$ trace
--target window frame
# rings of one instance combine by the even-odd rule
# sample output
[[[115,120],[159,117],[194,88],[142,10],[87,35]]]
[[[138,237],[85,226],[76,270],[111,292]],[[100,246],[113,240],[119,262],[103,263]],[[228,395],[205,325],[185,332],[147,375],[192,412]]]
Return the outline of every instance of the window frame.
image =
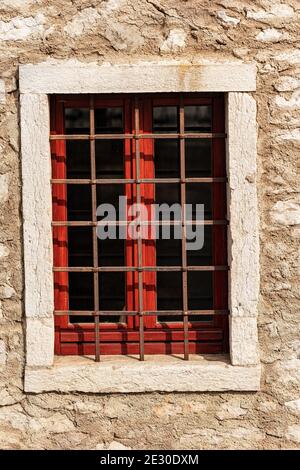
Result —
[[[52,222],[54,235],[54,252],[55,338],[55,353],[60,355],[83,354],[96,354],[96,360],[100,361],[100,354],[140,354],[142,360],[144,348],[150,354],[184,352],[185,359],[189,359],[189,353],[228,353],[228,319],[227,280],[226,211],[226,180],[224,94],[158,94],[143,94],[142,98],[135,95],[127,94],[113,96],[85,95],[78,97],[63,95],[50,96],[50,113],[51,133],[50,138],[52,163],[53,219],[61,222]],[[66,201],[67,197],[67,185],[72,181],[67,179],[66,168],[67,163],[65,134],[67,140],[76,139],[66,134],[62,117],[66,108],[83,108],[89,110],[91,125],[94,121],[94,110],[107,107],[122,107],[124,116],[124,135],[136,135],[135,112],[136,105],[138,106],[140,135],[152,133],[152,109],[156,106],[176,106],[178,110],[190,105],[211,105],[212,119],[210,137],[201,133],[201,138],[209,139],[211,143],[212,175],[208,178],[212,196],[212,222],[217,222],[212,227],[212,265],[207,267],[203,266],[200,271],[212,273],[213,301],[211,321],[193,321],[192,312],[175,322],[159,322],[157,315],[143,315],[142,329],[139,328],[138,299],[138,278],[133,282],[132,273],[127,273],[127,285],[133,292],[133,298],[126,292],[128,311],[137,310],[136,316],[127,316],[126,323],[101,323],[101,313],[94,323],[70,322],[68,314],[62,315],[62,311],[70,311],[68,307],[68,277],[73,268],[68,268],[68,227],[79,225],[69,221],[63,226],[61,221],[67,221]],[[140,138],[140,178],[152,178],[154,183],[141,185],[142,199],[145,192],[154,191],[155,184],[154,163],[154,140]],[[123,138],[125,162],[124,175],[120,182],[134,178],[136,159],[134,145],[135,139]],[[143,241],[140,248],[143,253],[143,267],[155,265],[155,247],[148,249]],[[155,293],[149,290],[148,295],[143,286],[143,296],[147,306],[144,310],[159,310],[155,306]],[[134,249],[130,244],[126,247],[127,257],[134,263],[129,265],[137,268],[137,257],[138,243]],[[104,141],[99,136],[94,139],[88,134],[81,137],[80,141],[89,141],[91,146],[89,160],[93,162],[95,141]],[[155,273],[143,272],[143,284],[156,284]],[[137,191],[137,183],[127,184],[125,191],[130,200],[131,191]],[[187,273],[182,271],[182,285],[183,299],[186,294]],[[98,279],[102,272],[100,267],[99,272],[92,274],[97,287]],[[186,182],[181,185],[181,197],[185,198]],[[184,146],[188,137],[175,139]],[[99,269],[98,258],[95,254],[94,267]],[[89,184],[93,192],[92,178],[91,174]],[[144,157],[145,151],[149,157],[146,164]],[[185,135],[184,128],[176,133]],[[186,180],[185,173],[178,177]],[[185,164],[184,152],[181,166]],[[183,259],[186,254],[184,249],[182,253]],[[97,305],[101,298],[98,293]],[[81,268],[85,273],[87,268]],[[99,332],[101,328],[101,343]]]
[[[26,350],[25,388],[28,391],[55,390],[139,391],[146,390],[255,390],[259,389],[260,369],[258,354],[257,323],[257,308],[259,288],[259,264],[258,215],[255,179],[256,173],[256,104],[249,92],[255,91],[255,66],[251,64],[233,63],[192,65],[173,63],[139,63],[132,65],[70,65],[44,64],[20,66],[21,138],[24,254],[25,282]],[[116,369],[115,363],[96,365],[97,369],[88,365],[69,364],[68,368],[54,358],[53,297],[52,274],[51,203],[49,143],[49,116],[48,95],[55,93],[120,93],[125,92],[226,92],[228,192],[228,213],[230,221],[228,232],[228,249],[230,269],[229,290],[230,322],[230,363],[226,357],[210,361],[203,357],[201,364],[196,359],[184,365],[143,363],[143,368],[122,362],[116,373],[112,372],[114,385],[108,386],[106,375],[109,368]],[[145,383],[141,384],[128,380],[123,388],[119,379],[129,373],[143,375]],[[82,372],[82,377],[95,377],[93,383],[70,382],[71,376]],[[181,369],[185,379],[177,380],[169,375],[172,369],[176,375]],[[154,377],[156,373],[160,377],[159,384]],[[186,374],[191,374],[191,380],[186,380]],[[150,378],[149,371],[155,372]]]

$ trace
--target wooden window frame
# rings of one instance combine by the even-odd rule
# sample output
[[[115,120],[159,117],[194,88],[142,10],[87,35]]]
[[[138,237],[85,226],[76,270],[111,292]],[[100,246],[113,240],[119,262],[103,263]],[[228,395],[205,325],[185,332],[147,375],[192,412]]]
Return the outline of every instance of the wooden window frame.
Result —
[[[55,308],[55,353],[61,355],[95,355],[96,361],[100,361],[100,354],[139,354],[142,361],[145,354],[183,354],[186,361],[191,353],[228,353],[227,245],[226,232],[226,173],[224,99],[223,94],[186,94],[127,95],[112,96],[90,95],[81,97],[60,95],[51,97],[51,130],[53,213]],[[164,184],[180,183],[182,204],[186,199],[186,184],[190,182],[211,184],[213,217],[204,224],[212,226],[213,266],[187,266],[186,241],[182,240],[182,263],[180,267],[155,267],[155,246],[145,248],[146,244],[139,239],[133,244],[127,244],[126,259],[136,260],[125,266],[135,271],[127,273],[127,287],[133,291],[133,295],[127,293],[127,310],[121,314],[127,317],[127,323],[101,323],[101,314],[116,315],[122,312],[100,312],[98,279],[103,271],[115,272],[127,270],[120,267],[99,268],[96,231],[93,227],[93,268],[68,268],[67,231],[70,226],[92,226],[96,225],[96,185],[126,182],[126,195],[130,200],[132,190],[137,203],[146,196],[153,199],[155,183],[162,181],[154,175],[154,138],[170,138],[169,134],[152,134],[152,107],[166,105],[179,107],[179,132],[170,136],[179,140],[180,156],[180,178],[164,178]],[[96,180],[95,153],[95,139],[124,139],[125,172],[124,179],[112,180]],[[155,293],[144,286],[156,285],[155,275],[159,271],[173,271],[182,271],[182,289],[183,311],[160,311],[156,310]],[[185,138],[211,139],[212,176],[207,178],[185,178]],[[68,305],[68,272],[92,272],[94,280],[94,311],[70,311]],[[213,278],[213,310],[188,310],[187,278],[188,271],[211,271]],[[90,144],[91,175],[89,180],[69,180],[66,174],[66,140],[88,140]],[[67,221],[67,184],[91,184],[93,220],[85,223]],[[124,134],[96,135],[94,131],[94,110],[103,107],[122,107],[124,111]],[[185,133],[183,108],[188,105],[210,105],[212,112],[212,128],[210,133]],[[90,109],[90,135],[66,135],[64,127],[64,105],[69,107]],[[92,315],[95,320],[94,326],[86,323],[70,324],[69,315]],[[182,321],[161,323],[156,319],[159,312],[164,315],[182,315]],[[212,315],[210,322],[192,321],[193,315]]]

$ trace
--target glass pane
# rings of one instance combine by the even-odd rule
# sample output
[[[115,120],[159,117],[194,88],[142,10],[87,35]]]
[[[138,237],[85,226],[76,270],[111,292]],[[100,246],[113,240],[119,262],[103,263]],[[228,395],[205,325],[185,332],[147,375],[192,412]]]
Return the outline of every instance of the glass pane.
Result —
[[[93,250],[92,231],[92,227],[68,227],[68,248],[69,266],[81,267],[86,266],[93,267]]]
[[[193,220],[196,220],[196,204],[204,204],[204,219],[212,219],[212,210],[211,185],[204,183],[199,184],[195,183],[190,183],[186,185],[186,203],[192,205],[192,214]]]
[[[188,274],[188,306],[189,310],[204,310],[213,308],[213,287],[212,272],[201,272],[190,271]],[[201,317],[198,318],[201,320]]]
[[[160,106],[158,107],[153,107],[153,133],[178,133],[178,110],[176,106]]]
[[[157,310],[182,310],[182,272],[157,272]],[[159,316],[159,321],[171,321],[170,317],[166,316],[166,317]],[[179,321],[181,317],[177,317],[177,321]]]
[[[96,174],[98,179],[105,178],[124,178],[124,161],[123,157],[124,153],[124,141],[120,140],[96,140],[95,143],[96,165]]]
[[[107,239],[105,240],[98,240],[98,252],[99,266],[125,266],[125,240],[115,239]]]
[[[156,239],[156,260],[157,266],[181,266],[181,259],[182,261],[181,252],[181,240],[167,239]]]
[[[213,265],[212,241],[212,226],[192,226],[193,233],[197,230],[204,230],[204,244],[202,248],[198,250],[187,250],[187,262],[188,266],[208,266]]]
[[[119,107],[109,107],[103,108],[95,109],[95,130],[96,134],[123,133],[123,109]]]
[[[89,109],[83,108],[65,108],[65,134],[90,134],[90,120]]]
[[[155,203],[160,205],[163,204],[167,204],[170,206],[174,204],[180,204],[180,186],[176,184],[172,184],[158,183],[155,188]],[[180,211],[180,207],[177,207],[176,211],[176,215],[174,218],[174,213],[171,213],[171,220],[180,220],[181,215]],[[161,215],[160,218],[161,220]]]
[[[81,310],[87,310],[91,311],[94,309],[93,288],[93,273],[74,273],[70,272],[68,278],[69,276],[69,306],[70,310],[80,311]],[[77,316],[74,321],[79,321],[78,319],[76,320]],[[90,320],[93,321],[93,319]]]
[[[67,179],[90,179],[91,172],[90,167],[90,141],[85,141],[75,140],[73,141],[66,141],[66,151],[67,173]]]
[[[171,139],[159,139],[155,140],[154,149],[155,175],[156,178],[180,178],[180,165],[179,148],[179,144],[177,140]]]
[[[203,105],[195,105],[191,106],[185,106],[184,110],[185,114],[185,132],[211,132],[211,106]]]
[[[207,139],[185,139],[185,152],[186,162],[185,166],[186,170],[186,177],[207,177],[212,176],[212,169],[211,146],[211,140]]]
[[[68,220],[73,221],[92,221],[91,200],[91,185],[67,185],[67,200],[68,216]]]
[[[100,310],[106,310],[110,311],[115,310],[126,310],[125,289],[125,273],[121,272],[116,272],[110,273],[104,272],[106,273],[100,273],[99,278],[99,286],[100,306]],[[112,317],[105,317],[101,317],[100,321],[111,321],[109,322],[121,321],[117,315]]]
[[[116,220],[118,220],[120,215],[119,206],[119,197],[125,195],[125,185],[119,184],[115,184],[111,185],[104,184],[106,185],[97,185],[97,207],[101,204],[111,204],[115,210],[116,216]],[[107,217],[107,214],[104,215]],[[123,215],[126,217],[126,214]]]

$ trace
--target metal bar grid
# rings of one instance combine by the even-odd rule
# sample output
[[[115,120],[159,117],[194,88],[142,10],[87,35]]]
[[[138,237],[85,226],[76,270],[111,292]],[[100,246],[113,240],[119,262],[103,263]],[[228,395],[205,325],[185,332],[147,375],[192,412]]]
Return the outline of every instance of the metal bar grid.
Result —
[[[51,135],[49,140],[90,140],[91,179],[51,179],[52,184],[92,185],[92,221],[53,221],[52,226],[61,226],[72,227],[87,226],[94,227],[101,225],[101,221],[97,221],[96,213],[97,203],[97,185],[118,184],[134,184],[136,191],[136,202],[141,204],[141,184],[156,184],[160,183],[173,184],[180,184],[182,211],[181,220],[168,222],[158,221],[143,222],[137,218],[135,222],[141,230],[143,224],[165,225],[181,225],[183,233],[181,246],[182,254],[182,266],[143,266],[143,246],[141,236],[137,241],[138,266],[131,267],[121,266],[102,267],[98,265],[98,244],[96,230],[93,230],[93,267],[54,267],[54,272],[92,272],[94,283],[94,311],[55,310],[54,315],[59,316],[69,315],[76,316],[91,316],[95,318],[95,360],[99,362],[100,358],[99,316],[103,315],[108,316],[139,316],[139,338],[140,360],[144,361],[144,316],[150,315],[177,316],[181,317],[183,321],[184,345],[184,359],[189,360],[189,316],[222,315],[228,315],[228,310],[213,309],[207,310],[188,310],[187,277],[188,271],[227,271],[229,266],[187,266],[186,241],[186,225],[228,225],[228,220],[217,220],[187,221],[185,217],[186,183],[227,183],[227,177],[185,178],[185,139],[226,139],[226,133],[184,133],[184,100],[181,94],[179,106],[179,133],[140,133],[140,113],[138,96],[134,100],[134,133],[114,134],[95,134],[94,96],[90,97],[90,134],[69,134]],[[180,178],[141,178],[140,139],[179,139],[180,147]],[[183,310],[160,311],[143,309],[143,272],[176,271],[182,272],[182,282]],[[96,172],[95,140],[104,140],[110,139],[114,140],[129,139],[134,143],[135,157],[135,177],[120,179],[97,179]],[[104,272],[138,272],[138,309],[129,311],[102,311],[99,307],[99,273]],[[110,223],[117,226],[128,225],[128,221],[118,221]]]

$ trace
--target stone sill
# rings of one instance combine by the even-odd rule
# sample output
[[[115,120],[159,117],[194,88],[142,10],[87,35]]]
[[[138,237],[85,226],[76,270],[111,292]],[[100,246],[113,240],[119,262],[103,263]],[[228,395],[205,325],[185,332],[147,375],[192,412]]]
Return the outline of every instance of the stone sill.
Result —
[[[246,366],[231,366],[228,356],[220,355],[191,355],[190,360],[185,362],[180,356],[146,356],[144,362],[140,362],[137,357],[119,356],[103,356],[100,363],[95,363],[91,357],[65,356],[55,357],[53,367],[25,367],[25,392],[37,393],[54,391],[65,392],[108,393],[176,392],[232,391],[256,391],[260,389],[260,378],[261,370],[260,365]]]

